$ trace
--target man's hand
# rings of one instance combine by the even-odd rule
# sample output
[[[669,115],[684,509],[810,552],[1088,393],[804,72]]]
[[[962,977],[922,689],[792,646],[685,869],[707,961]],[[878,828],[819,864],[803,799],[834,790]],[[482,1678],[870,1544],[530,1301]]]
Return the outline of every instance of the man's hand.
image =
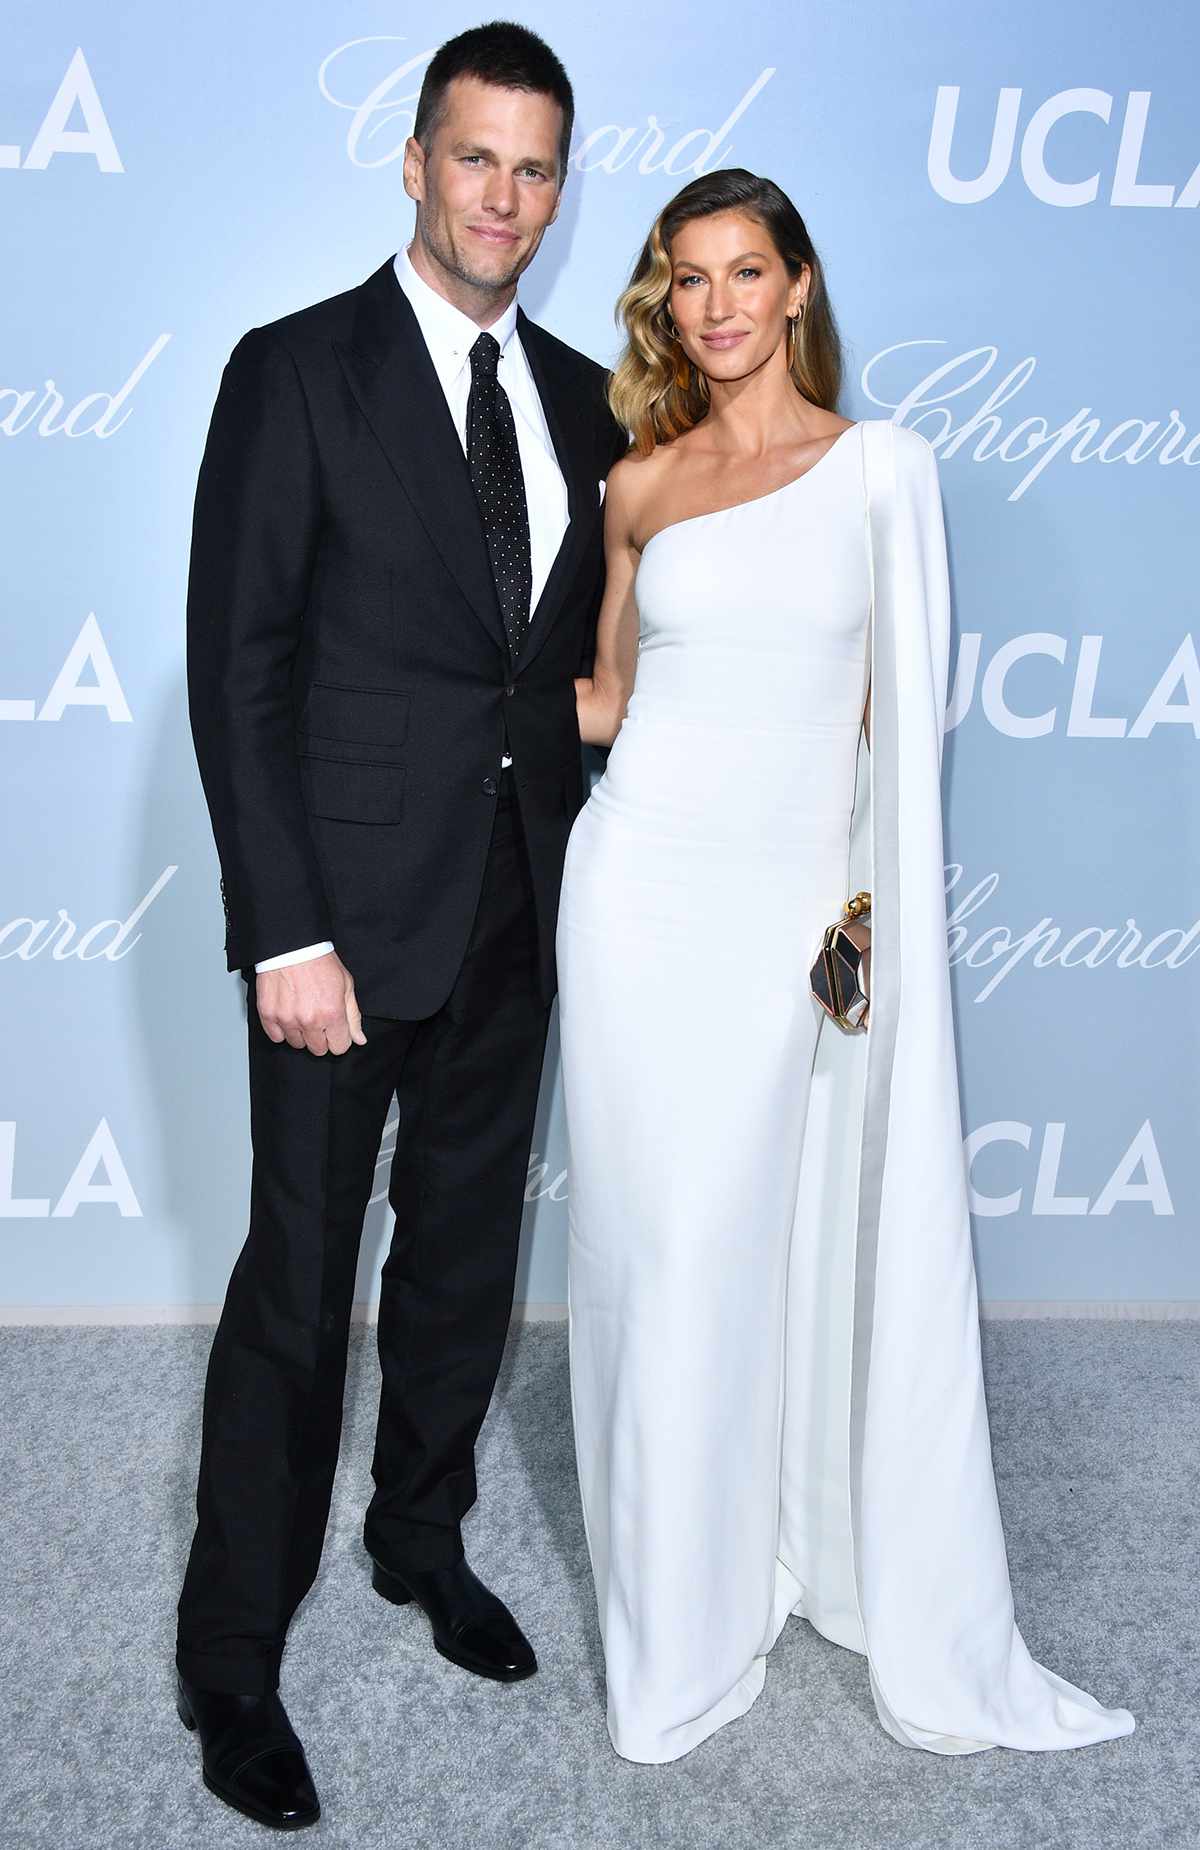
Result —
[[[334,951],[302,962],[257,974],[256,993],[259,1017],[270,1040],[321,1055],[346,1052],[352,1043],[366,1045],[352,977]]]

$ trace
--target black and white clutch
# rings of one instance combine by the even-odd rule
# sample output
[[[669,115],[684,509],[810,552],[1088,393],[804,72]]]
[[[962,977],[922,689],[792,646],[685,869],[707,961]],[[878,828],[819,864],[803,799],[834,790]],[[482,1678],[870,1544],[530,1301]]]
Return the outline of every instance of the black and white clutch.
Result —
[[[842,1029],[850,1031],[866,1027],[869,1003],[864,977],[864,960],[870,947],[871,933],[869,925],[871,894],[860,892],[847,901],[841,918],[826,929],[819,952],[810,972],[811,990],[816,1001]]]

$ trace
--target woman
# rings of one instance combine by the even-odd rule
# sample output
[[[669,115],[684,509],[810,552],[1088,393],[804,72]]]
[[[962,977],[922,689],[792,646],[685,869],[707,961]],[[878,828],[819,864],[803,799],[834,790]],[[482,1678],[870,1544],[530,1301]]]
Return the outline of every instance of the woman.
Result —
[[[766,1654],[791,1613],[867,1658],[877,1714],[896,1740],[943,1753],[1076,1746],[1128,1733],[1135,1723],[1035,1663],[1016,1629],[990,1456],[955,1071],[946,949],[939,780],[949,629],[945,547],[935,461],[923,438],[880,419],[855,425],[836,413],[840,350],[819,262],[798,212],[773,183],[733,169],[692,182],[659,214],[620,305],[629,340],[610,392],[635,448],[610,474],[606,499],[607,580],[593,676],[578,685],[583,738],[616,745],[570,841],[559,924],[562,1050],[571,1158],[569,1281],[572,1384],[580,1481],[607,1663],[609,1729],[619,1754],[647,1763],[676,1759],[750,1706],[763,1686]],[[860,885],[874,895],[870,1031],[847,1035],[820,1016],[807,976],[823,931]]]

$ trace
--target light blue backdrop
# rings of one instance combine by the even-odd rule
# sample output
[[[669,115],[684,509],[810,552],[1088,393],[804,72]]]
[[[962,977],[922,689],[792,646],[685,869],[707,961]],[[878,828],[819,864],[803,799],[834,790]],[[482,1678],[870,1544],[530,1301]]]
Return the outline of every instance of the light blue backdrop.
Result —
[[[579,123],[565,207],[521,289],[529,313],[600,359],[616,355],[612,305],[654,211],[691,175],[734,163],[772,176],[794,196],[824,257],[849,351],[847,414],[892,415],[930,436],[939,450],[956,594],[956,690],[946,753],[948,901],[978,1259],[985,1301],[1198,1301],[1196,1093],[1200,918],[1196,778],[1200,685],[1193,635],[1200,408],[1196,367],[1199,32],[1194,8],[1011,4],[1000,13],[943,4],[739,8],[614,0],[605,14],[538,5],[515,9],[559,50],[576,84]],[[0,177],[6,262],[0,301],[0,457],[4,555],[0,738],[6,818],[0,929],[5,1059],[0,1111],[0,1301],[10,1307],[114,1307],[140,1315],[218,1302],[245,1228],[248,1146],[242,983],[224,973],[216,859],[191,753],[182,680],[185,571],[194,475],[222,362],[243,330],[359,281],[411,234],[398,163],[428,53],[480,14],[373,0],[105,9],[49,0],[0,26]],[[565,1147],[553,1057],[539,1117],[521,1295],[541,1305],[564,1298]],[[362,1289],[387,1231],[382,1200],[368,1220]]]

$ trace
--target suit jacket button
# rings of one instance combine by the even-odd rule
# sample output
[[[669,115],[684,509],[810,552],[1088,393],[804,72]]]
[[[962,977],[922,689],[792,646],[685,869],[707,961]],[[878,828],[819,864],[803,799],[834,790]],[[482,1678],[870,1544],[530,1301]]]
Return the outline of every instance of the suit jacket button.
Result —
[[[496,778],[492,776],[488,776],[483,781],[482,787],[484,792],[490,796],[495,796],[498,792],[498,783]]]
[[[504,689],[505,695],[511,697],[515,695],[516,689],[514,684],[507,684]]]

